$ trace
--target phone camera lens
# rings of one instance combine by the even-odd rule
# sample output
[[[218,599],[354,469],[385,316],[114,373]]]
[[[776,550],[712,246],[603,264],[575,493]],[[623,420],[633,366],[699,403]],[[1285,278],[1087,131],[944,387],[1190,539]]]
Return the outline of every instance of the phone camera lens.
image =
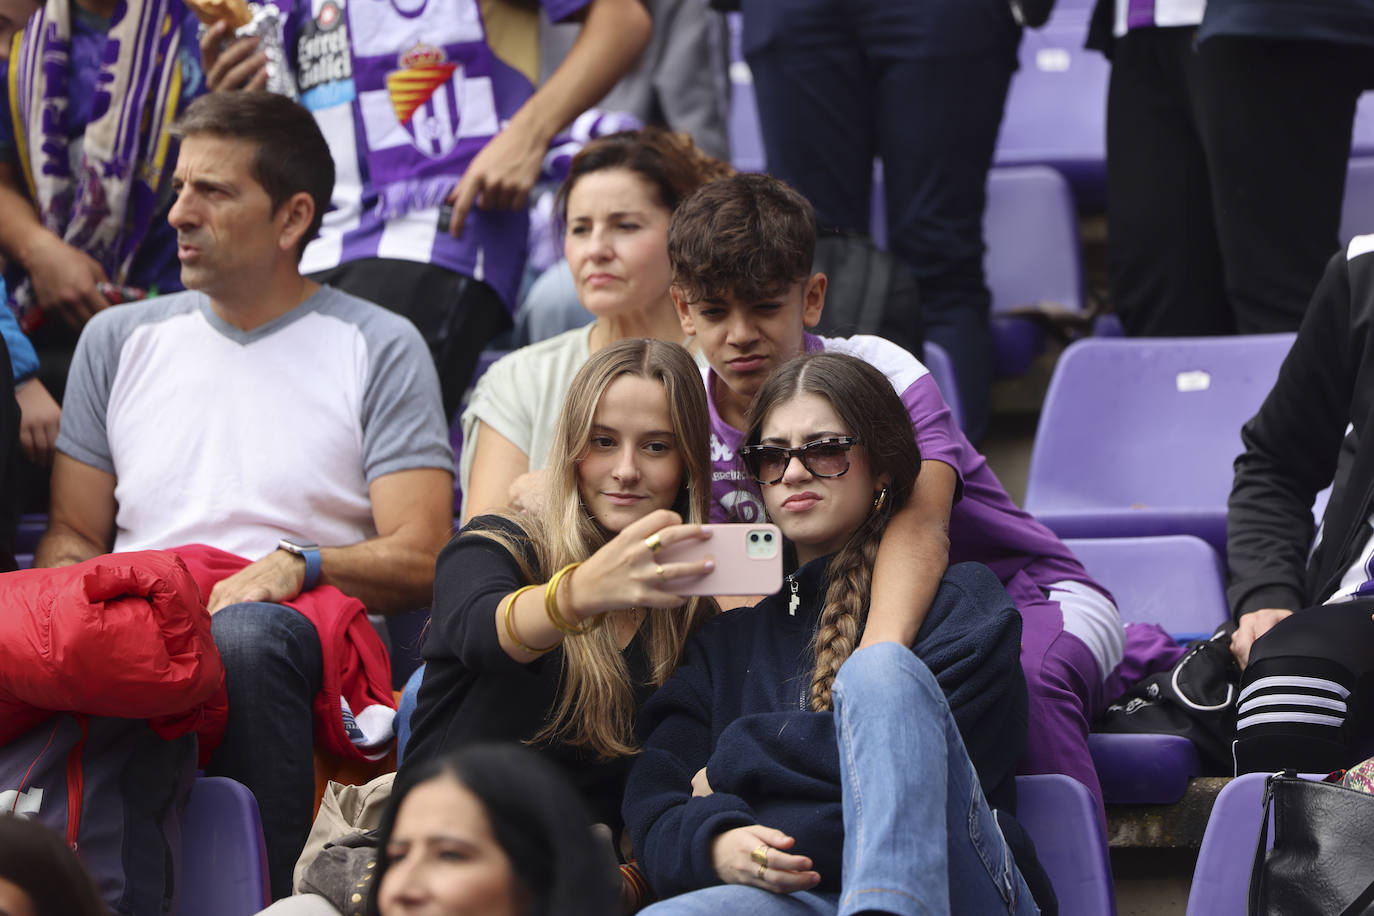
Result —
[[[757,533],[749,535],[751,542],[756,542],[760,539]]]
[[[774,539],[770,532],[764,535],[764,541],[770,542]]]

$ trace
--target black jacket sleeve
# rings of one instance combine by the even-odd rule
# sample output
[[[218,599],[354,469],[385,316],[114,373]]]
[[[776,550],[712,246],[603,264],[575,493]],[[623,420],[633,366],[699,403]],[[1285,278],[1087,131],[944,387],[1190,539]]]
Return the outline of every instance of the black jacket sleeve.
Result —
[[[1280,370],[1276,383],[1257,414],[1242,429],[1243,452],[1235,461],[1235,476],[1228,506],[1227,549],[1230,578],[1228,597],[1234,618],[1261,608],[1273,607],[1299,610],[1315,600],[1307,591],[1307,558],[1314,534],[1312,507],[1316,494],[1333,480],[1342,441],[1351,416],[1353,389],[1361,355],[1351,332],[1351,290],[1347,257],[1344,250],[1332,258],[1310,304],[1294,344]]]
[[[501,646],[495,624],[496,609],[504,597],[528,583],[517,558],[501,543],[479,532],[496,531],[520,541],[525,533],[511,521],[497,517],[481,516],[471,521],[445,547],[437,560],[430,628],[425,644],[426,659],[445,657],[455,658],[470,672],[512,672],[541,664],[546,656],[524,665],[509,657]],[[527,561],[532,561],[532,549]]]

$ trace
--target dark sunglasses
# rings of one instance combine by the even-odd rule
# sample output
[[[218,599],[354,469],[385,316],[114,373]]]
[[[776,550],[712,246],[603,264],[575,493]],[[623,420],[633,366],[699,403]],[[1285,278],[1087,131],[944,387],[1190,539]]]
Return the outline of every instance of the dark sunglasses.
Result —
[[[792,449],[768,445],[752,445],[740,449],[739,454],[751,476],[760,484],[771,485],[780,481],[794,456],[800,459],[804,467],[814,476],[822,478],[833,478],[843,476],[850,467],[849,450],[861,441],[856,436],[845,436],[816,440]]]

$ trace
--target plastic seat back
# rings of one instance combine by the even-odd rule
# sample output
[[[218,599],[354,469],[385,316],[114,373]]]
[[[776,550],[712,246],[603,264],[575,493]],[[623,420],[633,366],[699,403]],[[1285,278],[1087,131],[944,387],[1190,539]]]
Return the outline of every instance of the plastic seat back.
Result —
[[[1018,809],[1017,817],[1035,844],[1036,852],[1055,889],[1061,916],[1102,916],[1115,913],[1114,889],[1105,835],[1097,814],[1096,804],[1086,787],[1070,777],[1062,775],[1017,776]]]
[[[1082,48],[1088,18],[1081,10],[1057,9],[1044,28],[1024,31],[1019,48],[1019,66],[1010,83],[994,159],[995,166],[1046,165],[1056,168],[1069,179],[1081,204],[1099,209],[1105,195],[1106,174],[1105,155],[1107,85],[1111,66],[1100,53]]]
[[[172,916],[252,916],[270,903],[270,889],[265,846],[257,803],[251,792],[242,784],[224,777],[200,777],[195,782],[182,821],[182,865]]]
[[[1348,245],[1351,239],[1359,235],[1374,233],[1374,156],[1351,158],[1348,166],[1339,236],[1342,245]]]
[[[1112,592],[1124,621],[1157,624],[1178,638],[1202,638],[1230,617],[1225,591],[1225,568],[1220,554],[1204,540],[1188,534],[1131,538],[1070,539],[1065,542],[1096,581]]]
[[[1253,773],[1238,777],[1224,787],[1217,797],[1204,833],[1188,899],[1187,916],[1246,916],[1249,880],[1262,813],[1263,791],[1267,774]]]
[[[1017,310],[1059,310],[1078,314],[1085,308],[1077,215],[1069,186],[1061,174],[1045,165],[991,169],[987,185],[987,204],[984,216],[985,277],[991,296],[994,366],[999,377],[1025,374],[1034,358],[1045,348],[1044,332],[1034,319],[1016,315]]]
[[[1024,507],[1063,537],[1120,537],[1193,533],[1224,554],[1226,505],[1232,483],[1233,463],[1241,448],[1240,429],[1255,413],[1275,381],[1294,334],[1227,337],[1086,339],[1070,345],[1060,358],[1046,396],[1033,446]]]
[[[926,341],[924,345],[924,353],[922,361],[929,370],[950,410],[952,418],[956,424],[963,428],[963,412],[952,360],[944,349],[932,341]]]

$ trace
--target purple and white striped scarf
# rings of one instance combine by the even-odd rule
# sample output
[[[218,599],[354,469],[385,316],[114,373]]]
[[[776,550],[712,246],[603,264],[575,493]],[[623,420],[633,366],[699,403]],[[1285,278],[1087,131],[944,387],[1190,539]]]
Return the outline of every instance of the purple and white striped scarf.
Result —
[[[113,14],[79,164],[73,169],[67,133],[68,81],[70,74],[72,0],[48,0],[16,38],[10,60],[10,111],[24,179],[44,226],[100,263],[110,280],[123,284],[136,251],[150,227],[162,185],[172,170],[168,129],[182,95],[179,49],[186,8],[177,0],[120,0]],[[15,292],[21,311],[34,308],[31,284],[27,281]]]

